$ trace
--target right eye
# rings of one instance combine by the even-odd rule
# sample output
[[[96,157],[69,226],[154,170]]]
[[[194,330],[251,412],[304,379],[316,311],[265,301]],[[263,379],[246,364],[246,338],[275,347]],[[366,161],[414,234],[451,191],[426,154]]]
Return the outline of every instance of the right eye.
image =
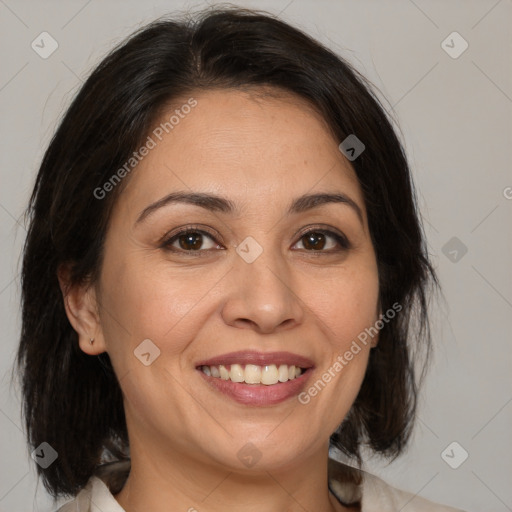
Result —
[[[200,229],[188,227],[168,236],[162,244],[163,248],[174,252],[189,253],[198,253],[216,248],[221,248],[220,244],[217,243],[212,234]],[[204,248],[205,238],[210,240],[209,247]]]

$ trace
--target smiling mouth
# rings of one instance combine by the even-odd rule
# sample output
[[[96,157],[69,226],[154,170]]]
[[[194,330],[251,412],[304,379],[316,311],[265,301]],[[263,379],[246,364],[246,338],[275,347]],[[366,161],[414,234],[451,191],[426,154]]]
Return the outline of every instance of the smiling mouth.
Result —
[[[202,365],[197,368],[207,376],[237,383],[242,383],[256,385],[274,385],[296,379],[302,375],[306,369],[293,365],[282,364],[278,365],[272,364],[268,365],[240,364],[233,364],[229,365]]]

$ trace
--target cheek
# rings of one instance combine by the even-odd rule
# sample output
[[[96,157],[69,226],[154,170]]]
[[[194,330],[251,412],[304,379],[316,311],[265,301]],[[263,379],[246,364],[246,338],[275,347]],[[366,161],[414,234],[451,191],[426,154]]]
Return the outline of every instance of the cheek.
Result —
[[[309,293],[308,306],[323,326],[332,350],[343,351],[368,327],[374,324],[378,318],[378,304],[379,294],[378,275],[375,267],[371,266],[367,269],[347,274],[340,274],[331,278],[328,283],[319,286],[314,294]]]
[[[126,364],[132,364],[133,351],[144,339],[151,339],[165,357],[181,353],[206,320],[205,305],[210,304],[215,294],[215,284],[222,275],[217,272],[193,271],[170,266],[166,261],[153,261],[136,253],[125,255],[124,261],[120,255],[113,254],[104,265],[102,279],[102,324],[109,354],[113,355],[119,362],[124,359]],[[132,350],[125,350],[128,345]]]
[[[322,332],[324,341],[322,363],[317,370],[315,377],[299,396],[299,403],[304,406],[303,413],[311,435],[320,431],[328,435],[335,431],[348,413],[358,394],[366,372],[370,350],[370,342],[365,344],[358,341],[358,336],[375,323],[378,317],[378,275],[372,259],[367,265],[361,265],[357,268],[345,269],[323,283],[319,280],[314,294],[309,294],[308,306],[316,318],[316,325]]]

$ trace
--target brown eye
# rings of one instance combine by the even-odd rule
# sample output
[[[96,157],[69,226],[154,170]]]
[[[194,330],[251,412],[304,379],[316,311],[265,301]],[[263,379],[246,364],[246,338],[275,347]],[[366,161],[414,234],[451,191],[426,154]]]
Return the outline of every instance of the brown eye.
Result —
[[[326,243],[326,238],[325,234],[318,232],[310,232],[302,237],[304,247],[309,250],[320,250],[324,248]]]
[[[202,242],[202,235],[199,233],[195,233],[190,233],[179,235],[177,240],[181,249],[186,250],[197,250],[201,248]]]
[[[302,235],[299,242],[302,242],[303,247],[306,251],[313,252],[334,252],[348,249],[350,245],[347,239],[343,236],[334,232],[326,230],[310,230],[310,231]]]
[[[200,253],[207,250],[221,247],[214,239],[212,235],[202,230],[193,229],[189,229],[183,230],[173,235],[163,242],[162,247],[168,250],[176,252],[195,252]]]

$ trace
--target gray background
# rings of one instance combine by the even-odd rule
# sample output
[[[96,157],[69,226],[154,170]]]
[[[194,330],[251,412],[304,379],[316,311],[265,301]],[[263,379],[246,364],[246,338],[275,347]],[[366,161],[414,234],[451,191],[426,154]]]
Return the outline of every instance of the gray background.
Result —
[[[512,452],[511,448],[512,398],[510,329],[512,301],[511,244],[512,174],[510,170],[512,138],[512,73],[511,0],[450,1],[404,0],[385,1],[325,0],[242,1],[239,5],[269,10],[302,28],[347,58],[381,90],[400,125],[416,181],[430,249],[446,298],[434,310],[435,359],[424,388],[417,429],[409,452],[390,465],[378,460],[369,460],[366,467],[392,484],[434,500],[473,511],[512,511]],[[37,480],[22,432],[18,389],[11,385],[11,369],[20,329],[19,288],[20,249],[25,235],[22,216],[40,160],[57,123],[83,79],[110,48],[139,26],[164,13],[207,5],[203,2],[157,1],[150,2],[85,0],[64,2],[0,0],[1,75],[0,82],[1,135],[0,244],[0,303],[2,350],[0,373],[0,511],[52,510],[52,503]],[[30,46],[42,31],[48,31],[60,46],[48,59],[42,59]],[[455,30],[470,44],[458,58],[450,57],[440,44]],[[460,462],[463,448],[470,456],[458,469],[452,469],[440,455],[454,440],[460,445],[448,451],[450,463]],[[462,49],[462,40],[447,40],[452,52]]]

